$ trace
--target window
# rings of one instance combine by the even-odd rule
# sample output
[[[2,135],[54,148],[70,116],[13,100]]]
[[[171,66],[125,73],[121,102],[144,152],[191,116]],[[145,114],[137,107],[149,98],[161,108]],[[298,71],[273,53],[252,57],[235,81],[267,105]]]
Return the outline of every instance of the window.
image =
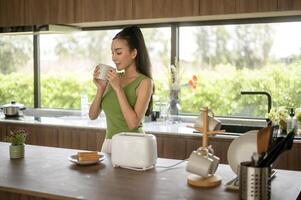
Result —
[[[121,30],[115,30],[87,31],[78,33],[62,35],[41,35],[41,103],[42,107],[47,108],[80,109],[80,97],[82,93],[87,93],[91,102],[95,94],[95,87],[92,81],[92,74],[95,66],[99,63],[105,63],[114,66],[111,57],[111,42],[116,33]],[[161,86],[166,75],[159,73],[168,66],[170,51],[170,32],[169,28],[147,28],[142,29],[153,67],[154,81]],[[158,88],[158,94],[165,96],[164,90]]]
[[[16,36],[0,35],[0,83],[1,81],[0,90],[0,105],[9,103],[13,100],[24,105],[29,107],[33,107],[33,47],[32,49],[33,40],[32,36]]]
[[[199,113],[199,107],[207,106],[213,110],[216,115],[221,116],[250,117],[264,117],[267,112],[267,96],[241,95],[241,91],[267,91],[272,95],[273,106],[299,107],[301,102],[301,70],[300,66],[301,62],[301,22],[287,22],[284,23],[248,24],[228,25],[200,26],[180,27],[180,67],[185,71],[182,74],[182,85],[185,85],[190,80],[193,75],[197,76],[196,88],[188,87],[182,87],[180,97],[181,101],[182,113]]]
[[[199,114],[199,109],[204,106],[208,106],[218,116],[264,118],[267,111],[267,97],[262,95],[241,95],[241,91],[266,91],[272,95],[272,106],[299,107],[301,103],[301,67],[301,22],[283,22],[279,23],[267,23],[220,25],[204,25],[185,26],[179,25],[179,61],[176,65],[176,84],[179,94],[180,113],[190,115]],[[72,109],[80,109],[80,97],[83,93],[88,94],[90,103],[95,96],[95,87],[91,79],[94,68],[98,63],[105,63],[113,65],[111,58],[111,43],[113,36],[121,29],[112,29],[110,30],[101,30],[85,31],[69,34],[60,34],[40,35],[41,93],[41,102],[42,108]],[[0,40],[0,74],[1,88],[0,103],[5,104],[13,100],[24,104],[28,107],[33,107],[33,36],[5,36],[1,35]],[[152,64],[153,76],[155,87],[154,105],[168,105],[171,85],[170,71],[171,45],[172,38],[171,33],[171,27],[154,27],[142,28]]]
[[[170,80],[170,60],[171,48],[170,50],[171,44],[171,28],[144,28],[142,30],[148,50],[149,55],[152,65],[152,72],[155,88],[155,92],[153,98],[153,102],[154,106],[153,109],[158,111],[164,109],[160,107],[164,105],[166,107],[169,97],[169,88],[168,84]]]
[[[83,93],[88,94],[90,100],[93,96],[94,98],[95,90],[92,80],[92,76],[94,68],[98,63],[106,63],[111,64],[111,38],[117,33],[116,29],[111,31],[102,31],[80,32],[71,34],[45,35],[41,35],[40,41],[41,45],[40,49],[41,53],[41,106],[45,108],[74,109],[80,109],[80,97]]]

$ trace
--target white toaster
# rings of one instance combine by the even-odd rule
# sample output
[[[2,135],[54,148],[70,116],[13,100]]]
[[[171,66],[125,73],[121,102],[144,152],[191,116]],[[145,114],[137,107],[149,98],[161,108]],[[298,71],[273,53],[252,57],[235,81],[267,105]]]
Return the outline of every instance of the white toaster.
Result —
[[[113,136],[112,140],[111,153],[111,157],[112,163],[114,167],[121,167],[136,170],[145,170],[153,168],[155,166],[157,158],[157,147],[156,138],[153,134],[133,133],[127,132],[123,132]]]

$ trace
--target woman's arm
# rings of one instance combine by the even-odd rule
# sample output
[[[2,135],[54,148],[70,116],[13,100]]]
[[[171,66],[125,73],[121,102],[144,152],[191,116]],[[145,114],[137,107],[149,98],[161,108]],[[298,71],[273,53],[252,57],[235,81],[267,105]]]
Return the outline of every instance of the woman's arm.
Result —
[[[102,80],[97,79],[96,77],[98,77],[100,72],[100,68],[101,67],[97,66],[94,71],[93,76],[93,81],[97,88],[96,94],[92,103],[89,110],[89,118],[92,120],[96,119],[99,115],[102,109],[101,108],[101,100],[104,93],[107,87],[107,82]]]
[[[102,110],[100,105],[101,103],[101,99],[103,95],[104,91],[102,90],[98,90],[97,88],[97,91],[93,101],[90,107],[89,112],[89,118],[92,120],[96,119],[99,115],[99,114],[101,111]]]

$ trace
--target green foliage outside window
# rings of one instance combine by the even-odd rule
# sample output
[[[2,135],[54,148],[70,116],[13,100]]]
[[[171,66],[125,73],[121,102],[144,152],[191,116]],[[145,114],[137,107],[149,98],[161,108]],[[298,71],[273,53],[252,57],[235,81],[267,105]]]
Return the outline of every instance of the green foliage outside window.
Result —
[[[272,106],[298,107],[301,105],[301,69],[300,71],[301,58],[300,60],[288,65],[278,64],[268,65],[259,70],[241,69],[243,70],[234,70],[226,76],[215,70],[214,75],[202,74],[200,73],[199,81],[195,91],[191,91],[189,87],[181,91],[181,112],[190,113],[199,113],[199,109],[203,106],[207,106],[213,110],[217,116],[240,116],[244,109],[251,107],[252,116],[259,116],[264,117],[267,111],[267,100],[265,96],[242,96],[239,92],[243,90],[254,91],[266,91],[270,93],[272,97]]]
[[[249,106],[254,106],[253,115],[264,117],[267,111],[267,106],[265,97],[249,96],[240,96],[240,90],[253,90],[268,91],[272,96],[273,106],[299,107],[301,102],[301,71],[298,66],[301,64],[301,58],[299,61],[286,65],[277,64],[273,65],[268,65],[259,70],[253,71],[249,69],[234,70],[226,76],[222,76],[215,71],[215,75],[203,74],[198,75],[199,80],[195,90],[187,87],[181,89],[180,95],[181,113],[192,113],[197,114],[201,106],[207,106],[214,110],[215,114],[221,116],[230,116],[239,115],[242,109]],[[83,91],[88,95],[90,102],[95,94],[95,87],[91,81],[82,82],[76,81],[76,77],[63,77],[46,76],[43,80],[41,89],[42,93],[42,107],[47,108],[80,109],[80,96]],[[11,74],[9,75],[0,75],[1,86],[0,87],[0,102],[4,103],[14,99],[28,107],[33,106],[33,88],[32,77],[25,76],[21,74]],[[162,99],[167,100],[164,82],[156,81],[156,95]],[[223,66],[230,68],[230,66]]]

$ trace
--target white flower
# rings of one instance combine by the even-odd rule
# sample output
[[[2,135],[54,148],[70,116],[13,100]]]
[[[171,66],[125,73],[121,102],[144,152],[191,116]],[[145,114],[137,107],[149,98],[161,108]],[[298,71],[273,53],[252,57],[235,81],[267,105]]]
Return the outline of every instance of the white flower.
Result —
[[[266,117],[272,121],[274,125],[275,124],[280,124],[281,120],[282,122],[286,122],[287,116],[288,118],[288,113],[287,109],[283,106],[279,107],[273,107],[270,111],[270,112],[266,114]]]

